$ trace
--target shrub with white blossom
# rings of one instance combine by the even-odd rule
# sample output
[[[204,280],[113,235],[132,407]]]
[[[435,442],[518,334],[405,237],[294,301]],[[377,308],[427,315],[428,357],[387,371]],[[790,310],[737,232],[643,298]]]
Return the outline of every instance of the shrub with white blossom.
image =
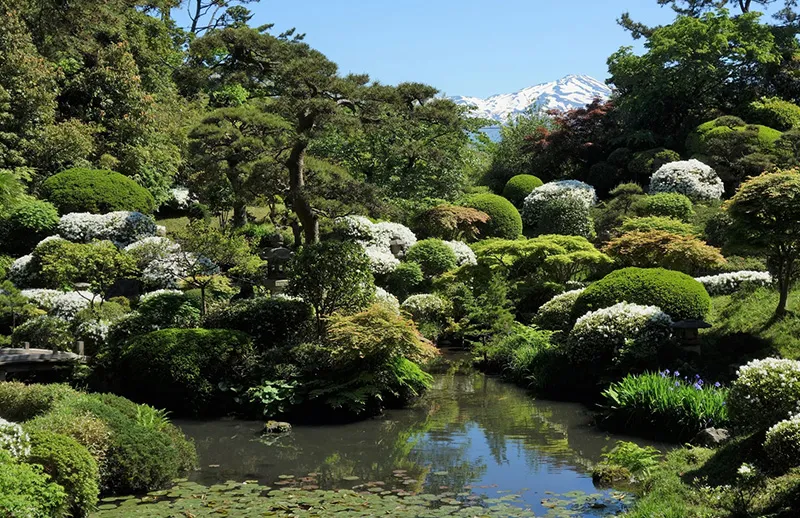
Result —
[[[384,222],[374,223],[364,216],[346,216],[335,219],[334,223],[340,236],[354,240],[362,246],[370,260],[372,272],[376,275],[386,275],[394,271],[399,264],[399,261],[392,252],[391,245],[393,241],[400,244],[399,255],[404,255],[407,250],[417,242],[417,238],[410,229],[401,224],[392,222]]]
[[[147,290],[156,289],[175,288],[179,280],[186,276],[187,272],[181,257],[181,246],[168,238],[157,236],[151,236],[137,241],[125,247],[124,252],[134,258],[138,267],[142,272],[142,280]]]
[[[652,175],[649,190],[650,194],[673,192],[683,194],[695,201],[719,200],[724,192],[724,184],[713,168],[695,159],[685,161],[679,161],[667,163],[661,167]]]
[[[370,261],[370,266],[373,273],[375,276],[387,275],[395,270],[400,263],[400,261],[392,254],[390,250],[371,245],[365,247],[364,250]]]
[[[800,466],[800,412],[792,417],[779,422],[771,427],[766,434],[764,445],[764,450],[772,465],[779,470],[788,470],[792,468]]]
[[[573,361],[584,363],[602,363],[652,359],[661,344],[662,345],[670,338],[672,321],[670,317],[659,308],[654,306],[645,306],[622,302],[613,306],[589,312],[578,319],[570,332],[566,345],[568,354]]]
[[[408,297],[401,305],[401,309],[410,314],[422,334],[426,337],[432,340],[436,340],[443,331],[447,324],[452,312],[452,306],[448,301],[436,294],[416,294]]]
[[[122,247],[147,237],[157,235],[157,228],[155,222],[150,216],[137,212],[116,211],[105,214],[77,213],[70,213],[62,216],[58,226],[58,231],[61,236],[73,242],[89,242],[95,240],[109,240]]]
[[[568,331],[571,326],[572,322],[571,314],[575,301],[584,290],[584,287],[579,289],[571,290],[557,295],[541,306],[537,312],[535,319],[535,323],[543,329]]]
[[[776,358],[767,358],[751,361],[737,370],[737,378],[731,386],[728,399],[729,412],[732,422],[739,428],[749,430],[765,430],[777,423],[792,416],[800,411],[800,361]]]
[[[0,418],[0,451],[4,451],[11,455],[11,457],[19,459],[27,457],[31,451],[31,442],[29,436],[23,429],[21,425]]]
[[[390,309],[395,313],[400,314],[400,303],[397,297],[380,287],[376,287],[375,298],[377,303],[381,304]]]
[[[752,271],[744,271],[731,272],[715,275],[705,276],[696,278],[697,281],[703,284],[709,294],[713,296],[722,295],[729,295],[746,287],[772,286],[773,278],[768,272]]]
[[[575,180],[565,180],[545,184],[533,190],[525,199],[522,210],[522,217],[525,224],[534,230],[536,234],[557,234],[590,236],[592,232],[590,209],[597,201],[595,189],[586,183]]]
[[[8,271],[7,276],[12,283],[19,288],[21,288],[32,285],[38,273],[38,269],[35,262],[32,254],[28,254],[16,259],[11,265]]]
[[[404,254],[407,250],[417,242],[415,234],[407,227],[401,224],[393,222],[380,222],[373,225],[372,232],[374,243],[384,248],[389,248],[392,241],[399,243],[400,247],[400,255]]]
[[[171,197],[166,204],[175,209],[183,210],[187,209],[194,200],[188,188],[180,186],[178,186],[171,189],[170,192]]]
[[[47,289],[25,289],[20,291],[20,295],[25,297],[42,309],[46,311],[51,315],[69,321],[73,320],[80,311],[88,307],[92,301],[100,301],[100,296],[87,291],[73,291],[65,292],[57,290]]]
[[[149,300],[157,298],[161,296],[168,295],[182,295],[183,291],[175,289],[160,289],[154,291],[148,292],[141,295],[139,299],[139,303],[141,304]]]
[[[477,265],[477,259],[473,250],[465,243],[461,241],[444,241],[445,246],[446,245],[455,253],[458,266],[469,265]]]

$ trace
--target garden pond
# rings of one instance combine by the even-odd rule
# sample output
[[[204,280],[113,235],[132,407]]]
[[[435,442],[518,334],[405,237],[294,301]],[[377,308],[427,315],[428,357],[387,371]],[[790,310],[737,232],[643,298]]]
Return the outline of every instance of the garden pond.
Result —
[[[596,517],[617,515],[633,502],[630,494],[593,487],[590,468],[617,441],[631,438],[603,433],[592,425],[592,414],[581,404],[536,400],[521,389],[479,372],[459,373],[453,371],[434,375],[434,384],[428,394],[411,408],[389,411],[377,418],[343,425],[295,426],[290,434],[259,437],[264,422],[233,420],[175,421],[196,442],[201,468],[171,489],[136,498],[113,498],[102,501],[96,517],[249,516],[542,516]]]

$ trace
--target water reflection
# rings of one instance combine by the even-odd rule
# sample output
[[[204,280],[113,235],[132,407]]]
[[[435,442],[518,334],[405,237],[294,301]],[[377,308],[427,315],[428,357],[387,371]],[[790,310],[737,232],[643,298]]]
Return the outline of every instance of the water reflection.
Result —
[[[382,417],[352,424],[331,426],[297,426],[290,435],[264,440],[257,439],[263,423],[227,420],[177,423],[196,441],[202,468],[192,478],[206,485],[228,480],[255,480],[268,485],[288,483],[286,475],[293,475],[296,481],[313,473],[308,482],[323,488],[351,487],[373,481],[411,492],[439,493],[450,491],[456,494],[466,491],[489,498],[520,493],[522,502],[538,512],[547,510],[543,500],[569,492],[601,493],[593,487],[589,473],[592,464],[600,459],[602,451],[620,437],[603,433],[590,426],[590,415],[581,405],[561,402],[537,401],[518,388],[479,373],[465,374],[436,374],[434,388],[413,408],[388,412]]]

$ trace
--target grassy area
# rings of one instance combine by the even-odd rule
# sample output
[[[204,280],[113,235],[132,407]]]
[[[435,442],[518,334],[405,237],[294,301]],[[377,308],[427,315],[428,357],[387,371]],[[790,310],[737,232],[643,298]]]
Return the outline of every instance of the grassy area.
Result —
[[[707,362],[716,365],[732,363],[741,363],[748,358],[778,355],[785,358],[800,359],[800,288],[793,290],[790,294],[788,308],[791,313],[781,320],[774,320],[774,312],[778,302],[778,293],[775,289],[760,288],[754,291],[744,291],[733,295],[712,297],[712,309],[708,321],[714,326],[703,333],[703,353],[708,355]]]

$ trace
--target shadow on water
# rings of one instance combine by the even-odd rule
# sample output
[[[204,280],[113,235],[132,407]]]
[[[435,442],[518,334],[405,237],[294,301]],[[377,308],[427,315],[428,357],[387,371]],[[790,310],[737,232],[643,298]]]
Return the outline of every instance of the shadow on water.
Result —
[[[591,506],[574,516],[600,516],[620,511],[622,495],[595,489],[590,476],[591,467],[621,436],[600,432],[591,425],[592,414],[580,404],[535,400],[519,388],[476,372],[461,374],[452,371],[435,375],[435,382],[428,394],[411,408],[386,412],[382,417],[349,424],[325,426],[296,426],[289,435],[258,438],[264,423],[252,421],[221,420],[206,422],[178,421],[184,431],[196,441],[202,468],[191,477],[193,481],[208,485],[231,480],[255,480],[268,485],[308,484],[324,489],[360,487],[372,482],[384,487],[424,493],[469,492],[482,498],[497,498],[507,494],[519,495],[519,502],[538,513],[546,512],[565,495],[585,495],[604,503]]]

